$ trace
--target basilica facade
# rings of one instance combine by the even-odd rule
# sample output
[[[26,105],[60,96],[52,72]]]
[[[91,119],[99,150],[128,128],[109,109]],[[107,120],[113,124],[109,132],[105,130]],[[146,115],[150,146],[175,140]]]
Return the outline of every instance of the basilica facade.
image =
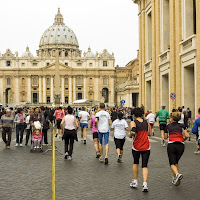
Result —
[[[0,103],[5,104],[12,104],[16,105],[27,104],[61,104],[66,105],[71,104],[78,99],[88,99],[100,102],[104,102],[112,107],[116,103],[115,100],[116,95],[115,90],[115,80],[116,74],[114,53],[110,54],[106,49],[99,53],[93,53],[90,47],[88,51],[83,53],[79,49],[79,45],[76,36],[72,30],[64,24],[63,16],[62,16],[59,9],[55,17],[53,25],[46,29],[40,40],[39,47],[36,58],[33,56],[28,47],[21,57],[17,52],[13,53],[9,48],[5,53],[0,56]]]

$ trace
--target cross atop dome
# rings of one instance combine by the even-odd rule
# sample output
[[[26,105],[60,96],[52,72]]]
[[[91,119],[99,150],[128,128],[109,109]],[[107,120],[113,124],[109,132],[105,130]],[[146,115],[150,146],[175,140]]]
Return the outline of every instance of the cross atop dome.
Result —
[[[60,8],[58,8],[58,12],[54,19],[54,25],[64,25],[63,18],[63,17],[60,12]]]

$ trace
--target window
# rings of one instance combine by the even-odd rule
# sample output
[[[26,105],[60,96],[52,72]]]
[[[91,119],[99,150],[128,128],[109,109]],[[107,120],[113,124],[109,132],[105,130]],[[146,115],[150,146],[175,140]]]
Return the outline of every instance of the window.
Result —
[[[103,65],[104,67],[107,66],[107,61],[103,61]]]
[[[47,78],[47,85],[50,85],[50,78]]]
[[[104,78],[103,80],[103,84],[106,85],[107,85],[107,78]]]
[[[68,96],[65,96],[65,104],[68,104]]]
[[[33,66],[37,66],[37,63],[33,63]]]
[[[7,85],[10,85],[11,81],[10,83],[10,78],[7,78]]]
[[[50,102],[50,98],[51,97],[47,96],[47,104],[51,103]]]
[[[65,78],[65,85],[68,85],[68,78]]]
[[[68,88],[65,88],[65,90],[68,90]]]
[[[21,66],[24,67],[25,65],[25,63],[21,63]]]
[[[79,85],[83,84],[82,83],[81,77],[78,77],[77,83],[78,82],[77,84]]]
[[[50,88],[47,88],[47,90],[50,90]]]
[[[65,52],[65,57],[69,56],[68,55],[68,52],[66,50]]]
[[[89,67],[92,67],[93,65],[93,63],[89,63]]]
[[[37,85],[38,83],[37,82],[37,78],[35,76],[33,79],[33,85]]]
[[[82,99],[82,93],[77,93],[77,97],[78,101],[80,99]]]
[[[65,63],[65,66],[68,66],[68,63]]]
[[[81,63],[77,63],[77,66],[81,66],[82,64]]]
[[[49,66],[49,63],[46,63],[47,66]]]
[[[150,11],[148,14],[147,12],[146,19],[147,24],[146,29],[146,38],[147,36],[146,44],[146,48],[147,46],[146,51],[146,62],[151,60],[152,56],[152,14]]]
[[[78,88],[78,90],[81,90],[81,88]]]
[[[10,61],[6,61],[6,66],[10,66],[11,64],[11,62]]]

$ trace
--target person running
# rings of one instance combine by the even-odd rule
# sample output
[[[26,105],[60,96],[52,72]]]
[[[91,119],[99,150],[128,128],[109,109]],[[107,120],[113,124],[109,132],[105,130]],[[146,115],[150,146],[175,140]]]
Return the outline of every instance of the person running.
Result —
[[[135,108],[134,110],[135,120],[131,121],[130,125],[131,131],[128,136],[131,138],[133,137],[132,154],[134,159],[133,170],[133,178],[134,178],[130,184],[130,187],[134,188],[138,188],[138,169],[140,154],[142,157],[142,163],[143,183],[143,192],[148,192],[148,187],[147,183],[148,175],[148,162],[150,154],[150,144],[149,137],[152,134],[150,126],[147,120],[142,119],[143,113],[143,112],[142,108]]]
[[[164,147],[165,146],[164,133],[167,123],[167,120],[170,116],[168,111],[166,109],[165,111],[165,106],[163,105],[161,109],[162,110],[159,110],[156,114],[156,118],[159,117],[159,124],[161,135],[161,140],[162,138],[161,145]]]
[[[22,147],[23,137],[24,131],[26,127],[26,116],[23,112],[23,109],[22,108],[18,108],[17,111],[17,113],[15,117],[14,121],[16,124],[16,146],[15,144],[16,148],[18,146]]]
[[[61,132],[61,126],[60,125],[62,120],[64,116],[64,113],[61,107],[60,107],[55,111],[54,116],[55,118],[56,116],[56,124],[57,126],[55,138],[56,137],[58,136],[58,133],[60,136]]]
[[[63,138],[65,142],[65,159],[72,160],[72,156],[73,150],[74,140],[78,141],[77,135],[77,131],[79,127],[77,119],[73,116],[73,109],[69,106],[67,109],[68,114],[62,119],[61,125],[61,129],[62,131],[64,126],[64,133]],[[75,127],[76,124],[77,130]]]
[[[84,107],[82,107],[82,111],[79,112],[79,116],[81,131],[81,137],[83,141],[84,139],[84,144],[86,144],[87,133],[88,123],[89,119],[90,121],[90,116],[88,112],[86,112]]]
[[[95,110],[94,115],[94,116],[91,120],[90,124],[90,128],[92,128],[93,138],[94,145],[96,152],[96,158],[99,158],[100,156],[99,146],[98,135],[98,128],[95,127],[95,116],[98,111],[99,110]]]
[[[117,160],[118,163],[121,163],[122,161],[123,151],[123,147],[125,142],[126,136],[126,131],[129,131],[129,128],[127,123],[123,118],[122,120],[123,116],[123,113],[121,112],[119,112],[117,113],[118,119],[117,119],[112,123],[111,130],[112,132],[114,129],[114,140],[116,148],[116,152],[118,157]]]
[[[118,115],[115,109],[115,107],[114,107],[111,113],[111,119],[113,123],[118,117]]]
[[[104,103],[100,103],[100,111],[96,113],[95,125],[96,129],[98,125],[98,129],[99,135],[98,134],[99,142],[99,148],[101,156],[100,155],[99,161],[101,162],[105,162],[105,164],[108,164],[108,160],[109,144],[109,126],[111,123],[111,119],[109,113],[105,111],[105,105]],[[103,146],[102,148],[103,140],[103,136],[104,136],[105,154],[105,161],[104,161],[103,156]]]
[[[170,167],[173,173],[172,185],[173,184],[176,186],[180,185],[180,181],[183,177],[183,175],[178,172],[179,168],[178,163],[182,155],[183,155],[185,146],[184,145],[184,141],[186,141],[187,140],[189,136],[186,127],[182,124],[178,123],[178,122],[181,118],[181,113],[179,112],[173,112],[172,115],[172,123],[171,123],[166,126],[165,133],[165,139],[169,138],[168,139],[168,143],[167,150]]]
[[[10,149],[11,139],[12,132],[14,128],[14,119],[12,113],[10,109],[7,109],[6,112],[7,113],[3,115],[0,120],[0,129],[2,133],[2,140],[3,140],[5,144],[5,148]],[[6,136],[7,134],[7,138]]]
[[[149,113],[146,118],[147,119],[149,123],[151,128],[152,134],[154,137],[154,126],[155,120],[155,116],[150,109]]]
[[[192,133],[196,135],[197,146],[197,150],[193,153],[198,154],[200,153],[200,118],[197,118],[194,123],[193,125],[192,132]]]

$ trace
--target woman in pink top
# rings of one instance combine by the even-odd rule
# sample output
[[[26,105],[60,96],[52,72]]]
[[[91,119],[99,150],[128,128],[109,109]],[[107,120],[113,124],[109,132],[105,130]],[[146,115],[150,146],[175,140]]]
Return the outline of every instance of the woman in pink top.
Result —
[[[91,120],[90,124],[90,128],[92,128],[93,137],[94,145],[96,152],[96,158],[99,158],[100,156],[99,146],[98,135],[98,126],[96,129],[95,124],[95,118],[94,116]],[[96,115],[96,114],[98,111],[99,110],[95,110],[94,115]]]
[[[62,138],[65,140],[65,159],[72,160],[72,156],[74,140],[78,141],[77,135],[77,131],[78,127],[79,127],[77,120],[73,115],[73,109],[69,106],[67,109],[68,114],[62,119],[61,126],[61,131],[63,134],[63,124],[64,126],[64,133]],[[75,127],[76,124],[77,129]]]
[[[200,107],[198,110],[198,115],[196,115],[196,119],[200,118]]]

